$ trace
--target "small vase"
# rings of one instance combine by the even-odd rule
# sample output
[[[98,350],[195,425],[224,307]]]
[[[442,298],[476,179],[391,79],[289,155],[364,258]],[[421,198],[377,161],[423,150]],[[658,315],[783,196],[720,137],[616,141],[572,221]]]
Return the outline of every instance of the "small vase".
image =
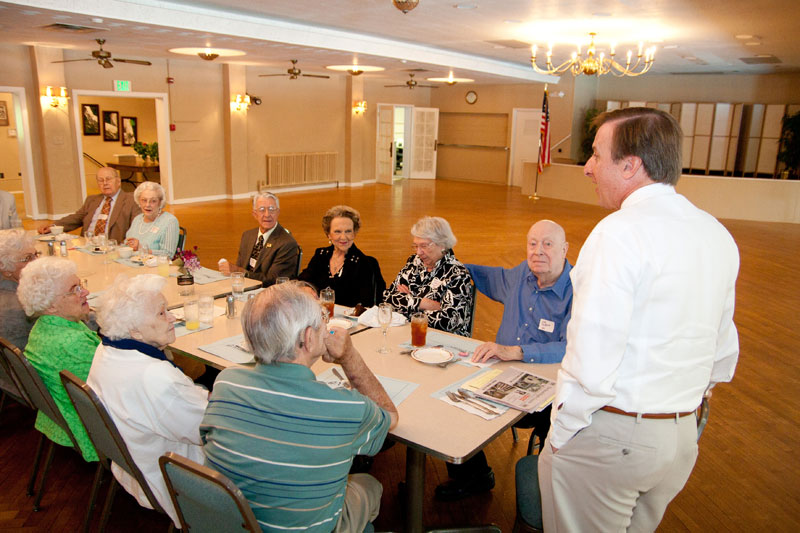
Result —
[[[194,294],[194,279],[192,275],[188,272],[180,273],[177,279],[177,284],[179,288],[179,296],[189,296]]]

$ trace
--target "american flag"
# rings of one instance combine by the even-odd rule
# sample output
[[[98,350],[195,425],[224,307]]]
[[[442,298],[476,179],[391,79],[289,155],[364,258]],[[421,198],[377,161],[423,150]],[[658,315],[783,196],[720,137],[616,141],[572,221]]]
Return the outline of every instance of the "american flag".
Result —
[[[542,111],[540,135],[540,145],[541,149],[539,155],[538,172],[542,173],[545,166],[551,165],[550,146],[550,118],[547,91],[545,88],[542,107]]]

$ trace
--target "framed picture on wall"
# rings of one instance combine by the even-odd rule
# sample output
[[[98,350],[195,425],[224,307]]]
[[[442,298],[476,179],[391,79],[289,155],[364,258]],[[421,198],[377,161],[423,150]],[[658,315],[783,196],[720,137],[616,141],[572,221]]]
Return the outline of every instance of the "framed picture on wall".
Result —
[[[100,113],[98,104],[81,104],[83,131],[83,135],[100,135]]]
[[[138,140],[137,117],[121,117],[122,135],[122,146],[131,146]]]
[[[103,137],[104,141],[120,141],[119,126],[119,113],[115,111],[102,111]]]
[[[7,105],[6,101],[0,101],[0,126],[9,126],[9,121]]]

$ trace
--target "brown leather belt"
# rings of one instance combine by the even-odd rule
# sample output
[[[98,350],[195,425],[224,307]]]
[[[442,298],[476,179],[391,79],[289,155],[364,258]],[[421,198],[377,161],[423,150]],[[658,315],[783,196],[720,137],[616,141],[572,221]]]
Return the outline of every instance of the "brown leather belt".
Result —
[[[636,417],[641,416],[641,418],[650,419],[673,419],[677,417],[683,417],[691,415],[695,413],[694,411],[674,413],[647,413],[641,414],[624,411],[615,407],[606,405],[600,409],[615,414],[617,414],[632,417]]]

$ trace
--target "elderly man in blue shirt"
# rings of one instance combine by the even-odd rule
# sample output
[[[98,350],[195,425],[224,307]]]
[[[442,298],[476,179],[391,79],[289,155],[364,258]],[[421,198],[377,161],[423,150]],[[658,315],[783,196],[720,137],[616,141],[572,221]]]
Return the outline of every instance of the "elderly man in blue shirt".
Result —
[[[532,225],[526,236],[527,257],[525,261],[511,269],[470,264],[466,265],[479,291],[494,300],[504,304],[504,314],[494,342],[487,342],[477,347],[471,360],[484,363],[493,357],[503,360],[519,360],[529,363],[560,363],[565,354],[567,325],[570,317],[573,292],[569,274],[572,267],[566,259],[568,244],[563,228],[552,220],[541,220]],[[485,454],[481,452],[462,465],[446,464],[451,480],[436,487],[436,498],[443,501],[457,500],[472,494],[491,490],[494,486],[494,475],[486,460]],[[524,419],[526,426],[534,426],[536,434],[543,440],[549,428],[549,408],[542,412],[530,415]]]

